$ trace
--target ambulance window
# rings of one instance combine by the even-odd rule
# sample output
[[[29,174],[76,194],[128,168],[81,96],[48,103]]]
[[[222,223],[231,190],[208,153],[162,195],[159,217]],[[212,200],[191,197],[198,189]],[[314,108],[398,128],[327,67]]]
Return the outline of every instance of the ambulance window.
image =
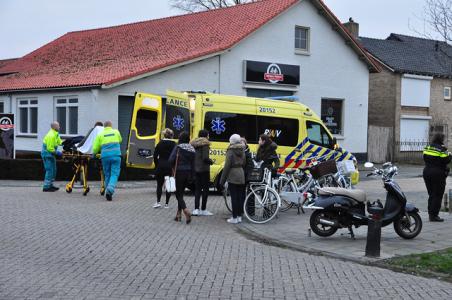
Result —
[[[173,130],[175,138],[177,138],[181,132],[185,131],[190,132],[190,119],[189,115],[190,113],[188,109],[186,108],[170,105],[166,105],[166,128],[169,128]]]
[[[138,136],[144,137],[153,135],[156,133],[157,125],[157,112],[143,109],[140,109],[137,113],[135,127],[136,127]]]
[[[321,124],[315,122],[309,121],[306,122],[307,131],[307,135],[310,142],[316,145],[322,146],[323,147],[330,148],[332,144],[330,137],[327,132]]]
[[[210,140],[220,142],[229,142],[229,139],[232,134],[238,134],[247,139],[248,143],[253,144],[257,144],[257,135],[256,116],[254,115],[237,114],[231,113],[211,112],[207,112],[204,121],[204,128],[209,131]]]
[[[258,131],[259,135],[264,133],[270,136],[275,143],[280,146],[292,146],[294,147],[298,145],[299,129],[299,121],[296,119],[270,117],[258,116]]]

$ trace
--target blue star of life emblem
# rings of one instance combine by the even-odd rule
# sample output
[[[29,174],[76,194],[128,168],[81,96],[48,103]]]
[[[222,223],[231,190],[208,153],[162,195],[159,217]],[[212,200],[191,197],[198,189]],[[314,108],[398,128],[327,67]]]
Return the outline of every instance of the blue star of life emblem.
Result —
[[[177,130],[179,131],[184,128],[184,119],[179,115],[175,115],[177,116],[173,117],[173,127]]]
[[[226,131],[225,123],[226,122],[218,117],[211,121],[212,127],[211,126],[212,131],[219,135],[220,134]]]

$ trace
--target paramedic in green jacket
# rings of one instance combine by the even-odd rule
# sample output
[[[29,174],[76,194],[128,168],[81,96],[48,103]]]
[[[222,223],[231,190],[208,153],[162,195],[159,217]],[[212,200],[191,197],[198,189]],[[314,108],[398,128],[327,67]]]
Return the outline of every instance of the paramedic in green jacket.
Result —
[[[62,156],[62,153],[56,149],[62,144],[62,142],[59,133],[60,126],[58,122],[54,122],[51,124],[51,128],[44,138],[42,147],[41,156],[44,164],[45,172],[45,177],[43,189],[44,192],[56,192],[59,188],[53,185],[56,175],[56,157]]]
[[[96,137],[93,147],[93,155],[100,153],[104,175],[105,184],[106,190],[106,199],[111,202],[115,187],[117,183],[120,174],[121,162],[121,156],[120,145],[122,141],[121,135],[118,130],[112,128],[112,122],[107,120],[104,124],[105,129],[100,133]]]

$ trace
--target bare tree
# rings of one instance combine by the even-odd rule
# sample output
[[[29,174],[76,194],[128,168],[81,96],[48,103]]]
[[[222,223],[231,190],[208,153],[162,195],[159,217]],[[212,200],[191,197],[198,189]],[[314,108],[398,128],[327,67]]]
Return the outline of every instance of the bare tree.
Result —
[[[424,22],[424,27],[422,31],[414,28],[410,27],[416,33],[428,38],[432,38],[439,35],[445,42],[452,43],[452,0],[425,0],[426,2],[424,9],[424,16],[420,19]]]
[[[259,0],[170,0],[171,7],[187,12],[193,12],[209,10],[226,7],[233,6],[239,4],[254,2],[261,1]]]

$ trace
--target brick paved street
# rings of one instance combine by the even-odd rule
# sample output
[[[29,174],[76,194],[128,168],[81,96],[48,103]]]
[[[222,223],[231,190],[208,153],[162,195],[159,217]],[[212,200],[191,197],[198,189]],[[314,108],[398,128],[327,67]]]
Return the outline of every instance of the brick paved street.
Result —
[[[111,204],[96,194],[96,188],[86,197],[81,196],[80,189],[69,195],[64,192],[43,194],[38,187],[0,187],[0,299],[196,299],[201,298],[208,299],[296,299],[452,299],[452,284],[343,261],[264,245],[247,239],[238,233],[235,227],[225,222],[227,214],[220,197],[211,198],[209,207],[216,215],[212,217],[197,217],[190,226],[172,221],[175,210],[175,200],[171,199],[171,209],[152,209],[154,191],[152,182],[149,188],[120,189]],[[191,195],[188,199],[189,206],[194,205]]]

